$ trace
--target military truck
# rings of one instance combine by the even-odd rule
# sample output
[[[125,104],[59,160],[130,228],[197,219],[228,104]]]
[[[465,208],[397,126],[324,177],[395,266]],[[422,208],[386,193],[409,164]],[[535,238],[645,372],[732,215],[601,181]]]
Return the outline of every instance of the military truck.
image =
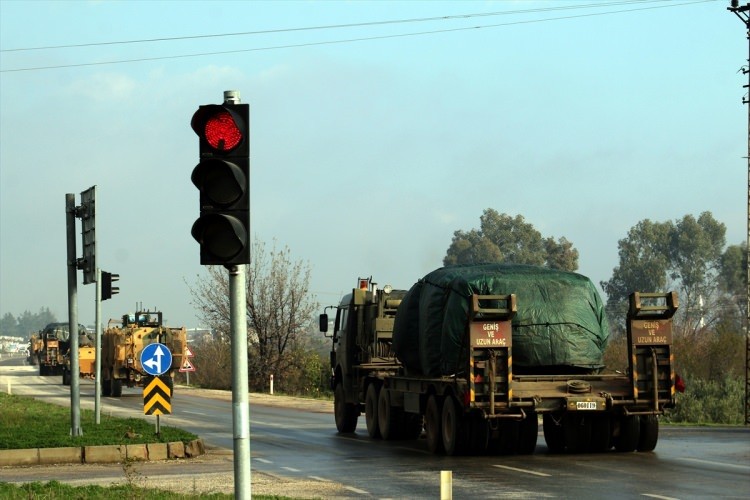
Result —
[[[676,293],[632,293],[627,317],[628,373],[606,372],[601,359],[610,333],[601,299],[589,279],[579,274],[528,266],[490,264],[474,266],[450,266],[430,273],[407,291],[385,286],[381,289],[370,278],[358,279],[359,286],[340,300],[333,323],[331,363],[335,421],[339,433],[355,432],[360,414],[364,413],[369,437],[388,439],[416,439],[424,428],[427,446],[434,453],[458,454],[509,453],[531,454],[535,450],[540,419],[548,449],[553,452],[652,451],[658,441],[658,416],[675,404],[675,380],[671,342],[672,317],[678,306]],[[320,317],[320,328],[328,337],[329,319],[325,311]]]
[[[163,344],[172,352],[172,363],[164,376],[168,377],[167,384],[172,391],[174,372],[181,367],[186,354],[187,342],[187,332],[184,327],[178,328],[167,327],[162,324],[163,314],[159,311],[139,311],[134,314],[124,314],[121,320],[110,320],[102,338],[102,361],[101,365],[102,379],[102,396],[121,397],[123,385],[129,387],[142,386],[150,376],[141,364],[140,356],[145,347],[156,342]]]
[[[59,375],[63,373],[64,357],[68,352],[70,345],[69,323],[50,323],[35,335],[32,335],[30,342],[30,352],[31,364],[39,365],[39,374],[43,376],[50,375]],[[79,333],[85,334],[86,330],[84,326],[79,324]]]
[[[87,331],[80,333],[78,346],[79,378],[94,379],[96,375],[95,367],[96,353],[94,335]],[[70,349],[63,355],[62,372],[62,385],[70,385],[72,376],[71,359],[71,354]]]

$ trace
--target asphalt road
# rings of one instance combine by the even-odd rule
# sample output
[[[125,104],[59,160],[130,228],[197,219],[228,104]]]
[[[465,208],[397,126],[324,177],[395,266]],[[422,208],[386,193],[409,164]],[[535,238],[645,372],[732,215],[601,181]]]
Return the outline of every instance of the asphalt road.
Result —
[[[550,454],[540,433],[536,453],[530,456],[499,456],[451,457],[430,455],[424,439],[411,442],[373,441],[367,435],[362,417],[356,434],[339,436],[336,432],[330,403],[251,394],[250,405],[252,473],[254,478],[263,476],[331,486],[330,490],[299,490],[300,496],[314,495],[327,498],[436,498],[440,496],[440,471],[452,471],[454,498],[633,498],[640,497],[685,499],[700,498],[747,498],[750,491],[750,428],[662,427],[657,448],[653,453]],[[173,415],[162,417],[162,425],[175,425],[199,434],[210,447],[224,448],[224,458],[202,467],[188,464],[150,473],[168,475],[188,473],[199,481],[202,475],[220,471],[231,473],[232,424],[231,395],[178,387],[173,398]],[[0,360],[0,391],[7,391],[7,381],[12,379],[13,393],[32,394],[53,402],[69,404],[68,388],[61,385],[58,377],[39,377],[35,369],[28,366],[4,367]],[[143,416],[141,389],[125,389],[122,398],[102,398],[102,411],[124,416]],[[93,383],[81,381],[81,405],[93,408]]]

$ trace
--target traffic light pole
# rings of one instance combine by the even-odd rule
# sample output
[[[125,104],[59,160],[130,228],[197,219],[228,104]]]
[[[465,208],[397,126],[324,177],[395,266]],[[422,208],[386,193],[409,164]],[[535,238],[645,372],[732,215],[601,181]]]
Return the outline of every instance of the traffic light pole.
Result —
[[[96,287],[95,310],[95,424],[100,425],[101,401],[101,338],[102,334],[101,317],[101,294],[102,288],[101,273],[101,269],[96,267]]]
[[[67,243],[68,287],[69,333],[70,344],[69,349],[71,368],[70,403],[71,415],[71,427],[70,432],[71,436],[82,436],[80,421],[80,397],[79,374],[79,354],[78,350],[79,344],[78,314],[77,305],[77,278],[78,262],[76,254],[76,215],[75,194],[67,193],[66,198],[66,221]]]
[[[226,266],[229,272],[230,313],[232,344],[232,373],[233,435],[235,498],[239,500],[251,500],[251,485],[249,409],[247,322],[246,281],[245,265]]]

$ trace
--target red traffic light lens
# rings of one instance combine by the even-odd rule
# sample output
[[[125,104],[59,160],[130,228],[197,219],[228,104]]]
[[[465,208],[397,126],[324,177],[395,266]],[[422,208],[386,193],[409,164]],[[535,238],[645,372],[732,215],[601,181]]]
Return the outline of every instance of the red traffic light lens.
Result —
[[[210,117],[205,124],[204,135],[205,139],[211,147],[219,151],[225,152],[230,151],[239,145],[243,138],[242,132],[237,126],[230,113],[226,111],[222,111]]]

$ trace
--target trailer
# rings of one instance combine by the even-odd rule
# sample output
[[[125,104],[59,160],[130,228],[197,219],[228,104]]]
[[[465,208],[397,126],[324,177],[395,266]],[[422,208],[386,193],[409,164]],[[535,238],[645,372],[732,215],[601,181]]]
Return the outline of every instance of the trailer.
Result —
[[[529,335],[517,313],[525,313],[521,299],[531,300],[527,289],[518,297],[496,273],[508,273],[508,267],[483,267],[482,286],[471,286],[472,269],[447,270],[452,290],[462,289],[455,300],[436,294],[439,304],[418,290],[430,280],[422,280],[409,290],[380,289],[370,278],[359,278],[357,287],[338,304],[333,322],[331,363],[336,429],[342,433],[355,432],[359,416],[364,413],[368,435],[375,439],[417,439],[424,430],[427,446],[431,452],[449,454],[514,453],[527,454],[535,452],[540,421],[548,449],[552,452],[652,451],[658,440],[658,417],[675,404],[672,341],[672,317],[678,306],[676,293],[632,293],[627,317],[628,373],[608,373],[595,362],[576,366],[528,364]],[[543,288],[548,278],[559,286],[561,272],[523,268],[523,277],[532,272],[539,277],[533,288]],[[329,337],[329,319],[326,310],[320,317],[320,330]],[[568,281],[589,291],[588,279],[577,275]],[[528,361],[514,372],[514,348],[519,358]],[[439,324],[435,332],[425,334],[425,321]],[[535,314],[545,317],[543,302],[534,302]],[[600,320],[604,345],[609,334],[605,319]],[[573,305],[584,314],[591,304]],[[559,320],[575,325],[586,321]],[[584,352],[583,359],[597,355]],[[574,301],[582,294],[571,293]],[[499,286],[506,293],[496,293]]]

